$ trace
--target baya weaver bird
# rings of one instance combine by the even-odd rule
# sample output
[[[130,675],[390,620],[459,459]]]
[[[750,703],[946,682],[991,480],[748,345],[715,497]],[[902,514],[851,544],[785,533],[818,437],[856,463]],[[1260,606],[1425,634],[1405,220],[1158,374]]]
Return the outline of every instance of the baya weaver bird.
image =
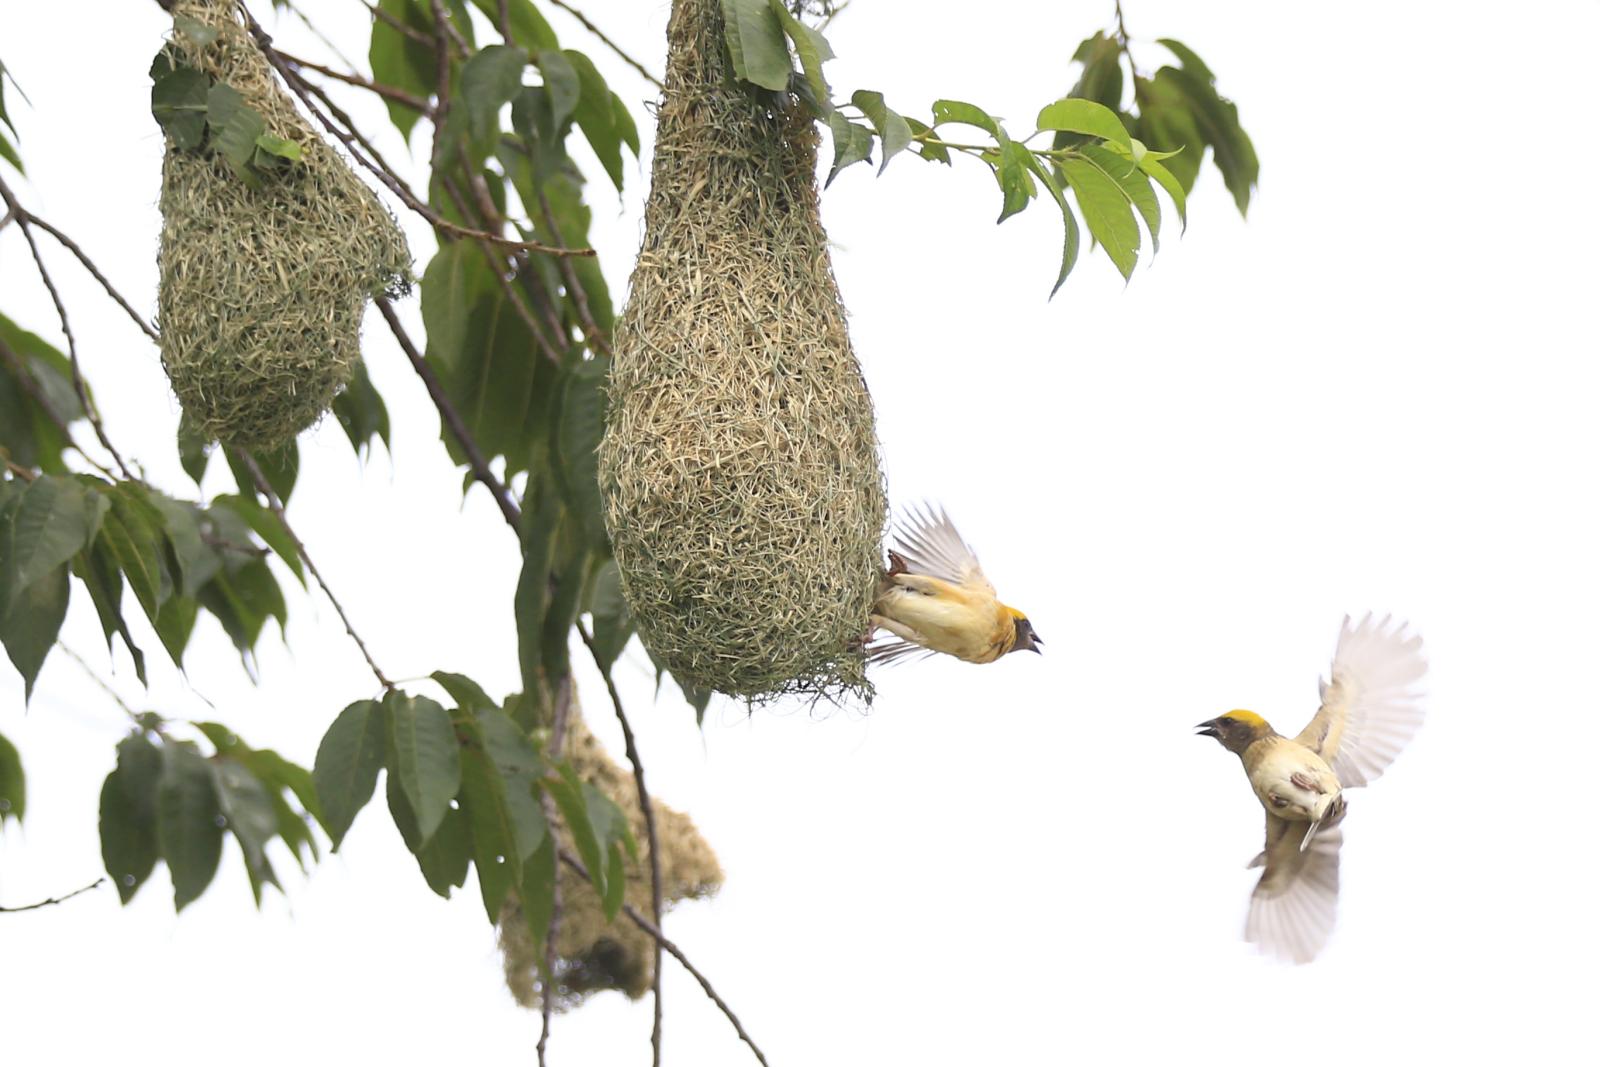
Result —
[[[897,639],[871,645],[867,652],[872,662],[892,662],[909,656],[942,652],[973,663],[990,663],[1010,652],[1029,650],[1040,653],[1042,642],[1025,614],[1000,602],[974,555],[941,507],[937,513],[912,510],[902,519],[894,533],[895,546],[888,553],[889,565],[879,582],[871,620],[873,628],[887,631]]]
[[[1407,636],[1404,622],[1391,629],[1389,617],[1375,623],[1370,614],[1357,626],[1344,619],[1328,681],[1319,683],[1321,706],[1308,725],[1293,739],[1280,735],[1262,718],[1251,711],[1233,710],[1195,728],[1240,757],[1251,786],[1266,811],[1265,849],[1249,866],[1264,867],[1249,906],[1244,938],[1268,954],[1297,963],[1309,962],[1323,948],[1335,924],[1345,789],[1367,785],[1381,775],[1421,725],[1424,716],[1416,686],[1426,671],[1420,636]]]

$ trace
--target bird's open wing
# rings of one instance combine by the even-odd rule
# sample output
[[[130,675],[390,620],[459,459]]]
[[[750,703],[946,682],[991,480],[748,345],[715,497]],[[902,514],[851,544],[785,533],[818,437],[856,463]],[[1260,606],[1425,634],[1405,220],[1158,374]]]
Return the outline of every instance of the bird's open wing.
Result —
[[[900,518],[893,533],[896,554],[901,555],[911,573],[931,576],[959,585],[968,586],[977,585],[992,595],[994,590],[984,575],[974,553],[961,537],[942,508],[935,511],[930,507],[926,510],[908,509]]]
[[[1298,964],[1310,962],[1326,944],[1336,922],[1339,872],[1339,850],[1342,844],[1342,812],[1324,824],[1303,852],[1300,847],[1306,826],[1267,814],[1263,873],[1253,893],[1246,921],[1245,938],[1269,955]]]
[[[1320,682],[1321,708],[1296,740],[1327,760],[1343,788],[1365,786],[1380,776],[1422,724],[1424,713],[1416,686],[1427,670],[1420,636],[1407,635],[1405,622],[1390,627],[1390,618],[1375,622],[1370,614],[1354,627],[1347,616],[1340,634],[1329,681]]]
[[[869,643],[865,649],[867,661],[872,664],[883,665],[930,657],[936,654],[934,650],[901,639],[888,639]]]

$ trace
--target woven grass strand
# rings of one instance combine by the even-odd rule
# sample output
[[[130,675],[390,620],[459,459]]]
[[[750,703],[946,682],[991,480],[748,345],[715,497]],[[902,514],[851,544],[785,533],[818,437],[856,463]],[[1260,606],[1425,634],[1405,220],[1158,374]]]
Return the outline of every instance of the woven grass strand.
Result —
[[[263,179],[260,189],[251,189],[208,149],[186,152],[168,142],[160,202],[163,221],[158,262],[162,362],[188,419],[208,438],[255,449],[282,444],[316,421],[348,382],[360,357],[359,332],[366,301],[375,293],[397,294],[407,286],[411,257],[395,220],[340,156],[314,132],[273,79],[271,69],[234,17],[232,0],[179,0],[173,10],[218,31],[215,41],[203,46],[182,31],[174,33],[167,49],[176,60],[236,89],[265,120],[268,132],[300,145],[303,160]]]
[[[871,698],[860,648],[880,567],[886,507],[871,400],[853,352],[817,206],[815,123],[795,104],[766,105],[725,76],[720,0],[675,0],[669,27],[669,55],[641,250],[615,334],[607,431],[599,454],[608,528],[628,602],[649,651],[681,682],[759,702],[786,694]]]

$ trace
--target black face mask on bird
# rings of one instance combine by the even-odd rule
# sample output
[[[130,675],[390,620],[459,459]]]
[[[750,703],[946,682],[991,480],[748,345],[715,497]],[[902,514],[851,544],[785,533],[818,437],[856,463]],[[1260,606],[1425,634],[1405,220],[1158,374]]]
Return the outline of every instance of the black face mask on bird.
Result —
[[[1014,621],[1015,633],[1015,641],[1010,651],[1013,652],[1029,650],[1042,655],[1042,640],[1035,631],[1030,621],[1025,618],[1018,618]]]

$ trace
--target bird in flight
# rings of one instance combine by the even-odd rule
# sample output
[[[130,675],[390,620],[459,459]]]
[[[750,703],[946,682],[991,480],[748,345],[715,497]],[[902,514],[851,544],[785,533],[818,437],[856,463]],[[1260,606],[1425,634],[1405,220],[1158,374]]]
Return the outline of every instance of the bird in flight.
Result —
[[[1263,868],[1248,909],[1245,938],[1268,954],[1297,963],[1310,962],[1324,946],[1335,924],[1346,789],[1368,785],[1381,775],[1419,728],[1425,716],[1417,687],[1426,670],[1421,637],[1407,634],[1405,622],[1391,626],[1389,617],[1375,622],[1370,614],[1355,626],[1347,616],[1339,637],[1329,679],[1319,683],[1321,706],[1308,725],[1294,738],[1279,735],[1260,715],[1244,710],[1230,711],[1195,728],[1240,757],[1252,788],[1266,812],[1265,848],[1249,866]]]
[[[1027,650],[1041,652],[1042,641],[1025,614],[1001,602],[974,555],[941,507],[936,513],[930,509],[908,511],[893,533],[894,546],[888,551],[889,565],[880,579],[871,618],[872,628],[887,631],[894,638],[869,645],[867,651],[870,662],[885,663],[938,651],[972,663],[990,663],[1011,652]]]

